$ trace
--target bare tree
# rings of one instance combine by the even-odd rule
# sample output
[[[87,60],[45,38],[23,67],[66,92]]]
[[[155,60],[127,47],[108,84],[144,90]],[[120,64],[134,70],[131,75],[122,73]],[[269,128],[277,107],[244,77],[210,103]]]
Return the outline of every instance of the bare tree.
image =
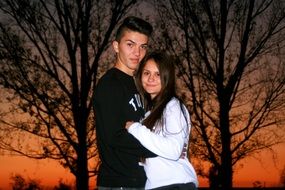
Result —
[[[285,87],[285,71],[284,56],[285,24],[284,0],[265,0],[261,1],[247,0],[210,1],[206,0],[197,1],[193,0],[173,0],[163,1],[156,0],[155,4],[158,15],[158,24],[162,32],[160,48],[164,48],[177,56],[177,66],[179,70],[179,75],[189,91],[185,98],[188,98],[194,129],[191,141],[192,155],[199,161],[210,163],[210,168],[196,168],[200,175],[208,177],[211,189],[231,189],[233,185],[233,173],[238,162],[245,158],[282,142],[281,128],[284,129]]]
[[[281,187],[285,187],[285,165],[280,174],[280,179]]]
[[[39,190],[46,189],[41,185],[39,180],[37,179],[26,179],[21,175],[19,174],[15,174],[10,177],[10,181],[11,189],[14,190]],[[68,185],[61,181],[63,180],[59,180],[58,185],[57,185],[52,189],[57,190],[70,190],[75,189],[71,187],[73,186]]]
[[[38,180],[30,179],[27,180],[22,177],[21,175],[17,174],[14,175],[10,177],[12,178],[9,178],[13,181],[11,182],[12,188],[14,190],[40,190],[42,189],[39,181]]]
[[[75,176],[77,189],[88,190],[89,177],[96,174],[96,164],[98,160],[95,142],[94,117],[92,113],[92,97],[93,89],[96,84],[96,77],[103,58],[104,64],[108,63],[106,54],[114,28],[135,4],[135,0],[116,1],[108,0],[36,0],[1,0],[0,7],[0,85],[10,92],[9,100],[15,104],[10,108],[17,112],[19,120],[2,120],[1,130],[6,126],[6,138],[0,138],[0,148],[20,154],[31,158],[42,159],[48,158],[57,160]],[[31,137],[35,141],[30,141]]]

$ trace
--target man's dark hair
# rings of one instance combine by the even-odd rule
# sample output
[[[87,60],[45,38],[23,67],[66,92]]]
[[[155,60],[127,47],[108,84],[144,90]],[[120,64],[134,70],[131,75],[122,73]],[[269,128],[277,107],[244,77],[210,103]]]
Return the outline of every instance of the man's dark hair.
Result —
[[[150,37],[153,30],[153,29],[152,25],[148,22],[140,18],[133,16],[128,16],[130,17],[126,17],[123,22],[119,27],[117,31],[115,39],[117,40],[115,41],[120,41],[120,40],[122,37],[123,33],[127,30],[129,30],[141,33],[149,37]]]

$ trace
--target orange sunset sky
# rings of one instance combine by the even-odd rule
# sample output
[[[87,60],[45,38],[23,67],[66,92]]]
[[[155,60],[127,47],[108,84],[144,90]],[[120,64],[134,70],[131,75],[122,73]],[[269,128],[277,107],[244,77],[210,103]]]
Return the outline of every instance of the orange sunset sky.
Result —
[[[9,189],[11,181],[10,177],[13,174],[20,174],[24,177],[30,179],[35,179],[39,181],[42,186],[53,186],[57,185],[60,179],[67,184],[71,184],[74,178],[68,171],[62,168],[59,164],[52,160],[41,161],[37,160],[33,160],[17,156],[6,156],[0,155],[0,190],[4,190]],[[281,170],[285,167],[285,144],[281,145],[275,146],[275,149],[278,154],[277,159],[274,164],[271,153],[265,151],[256,157],[261,158],[261,162],[260,162],[253,158],[249,158],[243,161],[242,165],[234,175],[234,187],[252,187],[254,181],[259,181],[267,187],[278,186],[280,178],[280,174]],[[199,178],[199,182],[201,187],[207,186],[207,181],[203,179]],[[93,188],[95,179],[91,178]]]

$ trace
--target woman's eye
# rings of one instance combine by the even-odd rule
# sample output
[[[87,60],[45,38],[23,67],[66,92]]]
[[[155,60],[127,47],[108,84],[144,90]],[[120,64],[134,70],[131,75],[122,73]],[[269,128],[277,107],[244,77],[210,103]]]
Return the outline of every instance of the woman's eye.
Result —
[[[143,72],[143,75],[147,76],[148,74],[149,76],[149,72]]]

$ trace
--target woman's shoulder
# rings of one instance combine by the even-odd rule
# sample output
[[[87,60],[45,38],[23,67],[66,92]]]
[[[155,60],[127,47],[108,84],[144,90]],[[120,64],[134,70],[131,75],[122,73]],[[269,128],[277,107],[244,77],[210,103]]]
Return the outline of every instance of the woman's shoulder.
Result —
[[[187,109],[184,103],[176,97],[174,97],[167,103],[166,107],[166,111],[171,112],[179,112],[183,109],[184,109],[188,110]]]
[[[166,107],[169,108],[173,107],[180,106],[181,102],[180,101],[177,97],[172,97],[168,103],[167,103]]]

